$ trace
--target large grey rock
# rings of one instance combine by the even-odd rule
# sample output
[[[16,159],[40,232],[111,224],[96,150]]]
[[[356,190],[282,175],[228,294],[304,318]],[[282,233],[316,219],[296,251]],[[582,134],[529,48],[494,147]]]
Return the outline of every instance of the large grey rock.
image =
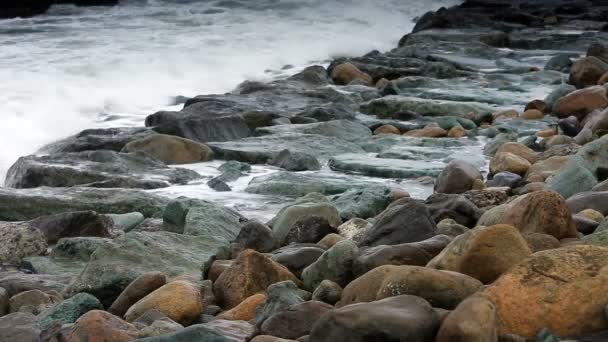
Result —
[[[17,312],[0,318],[0,341],[39,342],[42,329],[37,323],[36,318],[33,314]]]
[[[457,194],[463,193],[472,189],[476,180],[483,180],[483,178],[477,167],[465,161],[457,160],[453,161],[444,168],[439,175],[435,183],[435,191],[440,193]]]
[[[393,199],[392,192],[388,187],[382,186],[370,186],[362,189],[352,189],[340,194],[334,195],[329,197],[330,202],[337,208],[343,220],[348,220],[354,218],[361,218],[365,219],[376,216],[380,213],[390,204]]]
[[[325,313],[333,308],[333,306],[319,301],[309,301],[303,303],[297,304],[290,307],[286,310],[270,317],[260,326],[261,334],[287,339],[295,339],[309,334],[316,321]]]
[[[290,306],[304,302],[310,299],[311,294],[303,290],[299,289],[297,285],[292,281],[284,281],[270,285],[267,289],[267,300],[256,308],[255,321],[258,326],[271,316],[288,309]]]
[[[321,166],[319,162],[313,155],[305,153],[294,153],[288,150],[283,150],[277,155],[273,158],[268,161],[268,164],[274,166],[284,169],[288,171],[309,171],[320,170]]]
[[[451,194],[441,194],[437,193],[430,196],[425,202],[426,205],[432,217],[436,223],[438,223],[445,219],[453,219],[458,223],[468,227],[474,227],[481,216],[482,212],[476,205],[463,195]]]
[[[159,336],[142,338],[134,340],[134,342],[165,342],[188,341],[223,342],[234,342],[235,340],[223,334],[217,330],[204,324],[197,324],[175,332]]]
[[[20,188],[33,188],[42,186],[63,187],[82,186],[104,188],[134,188],[151,189],[167,187],[173,184],[184,184],[201,177],[195,171],[178,168],[170,168],[163,163],[143,153],[119,153],[108,150],[91,151],[22,157],[8,170],[5,184],[9,187]]]
[[[13,221],[22,221],[34,219],[38,217],[72,211],[84,211],[91,210],[101,213],[125,213],[137,211],[148,217],[159,217],[168,200],[164,198],[150,193],[131,189],[102,189],[73,187],[69,188],[51,188],[43,187],[35,189],[0,189],[0,207],[4,209],[0,211],[0,220]]]
[[[325,251],[323,248],[319,247],[315,244],[291,244],[276,250],[272,254],[272,260],[281,264],[288,268],[294,275],[299,276],[304,269],[319,259],[319,258]]]
[[[102,150],[110,150],[119,152],[130,142],[155,133],[151,130],[146,128],[121,127],[119,128],[109,128],[87,129],[77,134],[50,144],[43,147],[40,152],[45,154],[54,153],[63,153],[89,151]]]
[[[0,273],[0,287],[4,288],[10,296],[26,291],[33,290],[40,290],[46,292],[51,291],[62,292],[73,278],[71,276],[61,275],[33,274],[16,271],[8,271]]]

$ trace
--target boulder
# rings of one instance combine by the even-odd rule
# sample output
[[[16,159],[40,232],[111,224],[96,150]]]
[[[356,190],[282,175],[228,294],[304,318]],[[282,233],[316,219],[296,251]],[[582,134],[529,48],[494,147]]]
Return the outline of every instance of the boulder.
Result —
[[[559,240],[552,236],[547,234],[537,233],[528,233],[526,234],[522,234],[531,251],[534,253],[541,251],[558,248],[562,246]]]
[[[296,221],[281,243],[281,245],[287,245],[293,243],[318,243],[323,237],[336,231],[336,227],[332,227],[326,218],[324,217],[314,215],[305,217]]]
[[[602,86],[593,86],[588,88],[578,90],[561,97],[555,104],[553,108],[553,114],[560,118],[566,118],[572,115],[576,116],[581,121],[590,113],[598,109],[603,109],[608,107],[608,98],[606,93],[606,89]]]
[[[388,125],[383,125],[375,129],[373,132],[374,135],[387,134],[401,134],[400,130],[396,127],[392,125],[386,124]]]
[[[340,307],[363,302],[369,302],[389,297],[403,295],[414,295],[426,299],[435,307],[452,310],[463,300],[477,291],[482,287],[482,283],[475,278],[459,273],[416,266],[404,266],[385,265],[376,268],[353,281],[344,288],[341,300],[336,306]]]
[[[0,317],[1,317],[9,313],[9,301],[10,297],[6,289],[0,287]]]
[[[437,178],[435,185],[435,191],[441,193],[460,194],[472,189],[475,182],[475,180],[484,180],[478,168],[471,164],[465,161],[455,160],[448,164]]]
[[[342,219],[347,220],[355,218],[360,218],[365,219],[378,215],[394,200],[393,193],[389,187],[385,186],[371,186],[353,188],[339,194],[329,196],[328,199],[338,210]]]
[[[404,198],[394,202],[376,218],[376,222],[365,233],[359,245],[365,246],[393,245],[397,244],[422,241],[436,235],[436,225],[428,209],[424,203],[420,201],[408,198]]]
[[[498,341],[496,329],[497,320],[496,313],[496,308],[491,299],[484,295],[480,294],[476,294],[466,299],[461,303],[451,312],[447,316],[443,321],[436,338],[434,342],[471,341],[480,341],[494,342]]]
[[[582,192],[575,195],[569,198],[566,202],[567,207],[574,213],[580,212],[584,210],[591,209],[596,211],[604,215],[608,215],[608,206],[606,201],[608,198],[608,191],[600,191],[594,192],[588,191],[590,192]]]
[[[451,128],[450,128],[447,134],[447,137],[452,138],[461,138],[465,136],[466,136],[466,131],[462,126],[458,125],[457,125]]]
[[[141,338],[136,340],[138,342],[165,342],[186,341],[225,342],[244,341],[244,336],[238,336],[242,339],[238,339],[227,336],[224,332],[221,332],[217,329],[207,324],[197,324],[174,332],[154,337]]]
[[[360,111],[366,114],[379,116],[377,118],[389,118],[395,113],[411,112],[416,113],[422,116],[442,116],[448,113],[452,116],[463,117],[470,113],[474,113],[478,115],[491,114],[496,112],[496,108],[479,102],[463,102],[444,100],[427,99],[414,97],[395,95],[386,96],[366,102],[360,105]]]
[[[270,285],[267,290],[267,300],[259,306],[257,310],[256,309],[255,321],[258,326],[262,324],[268,318],[278,313],[286,310],[293,305],[305,302],[311,298],[310,293],[300,289],[298,287],[293,281],[284,281]]]
[[[421,129],[415,129],[404,133],[404,136],[409,137],[413,137],[420,138],[424,137],[433,138],[438,138],[447,137],[448,131],[440,127],[434,126],[428,126]]]
[[[292,152],[288,150],[283,150],[275,157],[269,160],[268,159],[268,164],[274,166],[290,171],[294,172],[301,171],[308,171],[319,170],[321,169],[321,165],[317,159],[313,155],[304,153],[296,152]]]
[[[22,258],[29,256],[44,255],[47,250],[47,242],[43,233],[26,223],[20,223],[0,222],[0,263],[10,263],[19,264]]]
[[[213,151],[206,145],[175,136],[162,134],[152,134],[142,138],[134,140],[125,145],[122,151],[127,153],[134,152],[144,152],[161,161],[167,164],[186,164],[207,161],[213,159]]]
[[[333,305],[339,301],[341,297],[343,289],[340,285],[330,280],[323,280],[317,287],[314,291],[312,295],[312,299],[316,301],[321,301]]]
[[[520,175],[525,175],[531,165],[529,161],[521,157],[509,152],[500,152],[495,155],[490,162],[490,174],[496,174],[502,172],[511,172]]]
[[[263,253],[267,253],[273,250],[275,244],[271,228],[255,220],[251,220],[244,223],[241,227],[241,229],[233,244],[238,246],[238,250],[245,249],[251,249]]]
[[[262,293],[258,293],[251,296],[244,300],[240,304],[233,308],[218,315],[217,318],[225,320],[248,321],[253,320],[255,317],[256,310],[265,302],[267,298],[266,294]]]
[[[265,335],[269,335],[281,338],[290,339],[296,339],[302,336],[309,335],[316,322],[327,312],[334,308],[333,306],[322,302],[314,301],[310,301],[302,303],[296,304],[290,307],[286,310],[269,317],[260,327],[261,334]]]
[[[401,295],[369,303],[363,303],[347,306],[328,312],[320,317],[310,333],[310,341],[328,342],[398,341],[425,342],[433,341],[440,324],[439,318],[429,303],[423,299],[413,296]]]
[[[331,72],[331,77],[334,82],[338,85],[347,85],[356,80],[362,81],[366,84],[370,86],[373,81],[371,76],[361,71],[361,70],[351,63],[345,63],[334,66]]]
[[[569,82],[578,88],[584,88],[590,86],[596,85],[599,79],[604,73],[608,72],[608,64],[597,58],[592,56],[585,57],[575,62],[571,68]]]
[[[466,232],[470,229],[469,228],[458,223],[452,219],[445,219],[440,221],[437,225],[437,230],[438,234],[447,236],[453,238]]]
[[[22,292],[10,297],[9,302],[9,310],[11,313],[18,312],[28,312],[36,315],[62,300],[61,296],[48,293],[35,289]]]
[[[92,310],[100,310],[104,308],[97,298],[87,293],[80,293],[62,302],[57,304],[42,312],[38,315],[37,320],[39,324],[43,329],[47,329],[57,322],[62,325],[76,322],[79,317]]]
[[[355,243],[350,240],[345,240],[339,242],[324,253],[313,263],[304,269],[301,277],[303,281],[305,288],[312,291],[324,280],[330,280],[335,282],[341,286],[345,286],[353,278],[352,271],[353,263],[358,253],[358,249]]]
[[[59,239],[67,237],[112,237],[113,233],[114,221],[109,217],[105,215],[101,215],[93,211],[79,211],[41,217],[34,220],[30,221],[30,225],[43,233],[46,238],[48,243],[52,244],[56,243]]]
[[[491,283],[511,267],[532,254],[525,240],[517,229],[508,225],[496,225],[488,227],[477,227],[455,238],[446,248],[428,263],[427,267],[442,270],[454,271],[468,275],[477,279],[484,283]]]
[[[307,244],[292,244],[273,251],[272,255],[272,259],[288,268],[295,276],[300,276],[304,269],[319,259],[319,258],[325,251],[325,249],[317,245]]]
[[[38,324],[36,320],[36,316],[30,313],[17,312],[1,317],[0,318],[0,341],[39,342],[42,329]]]
[[[484,291],[496,305],[498,316],[498,333],[514,333],[527,338],[533,338],[537,332],[546,327],[560,336],[570,336],[603,330],[608,327],[608,321],[605,316],[604,311],[608,298],[601,295],[608,285],[605,265],[608,260],[608,250],[602,247],[579,245],[538,252],[511,269]],[[525,308],[525,315],[522,315],[521,308]],[[584,289],[584,295],[580,295],[580,289]]]
[[[233,308],[252,295],[265,290],[271,284],[287,280],[298,281],[296,277],[283,266],[275,262],[271,259],[259,253],[252,250],[244,250],[229,268],[223,272],[214,284],[213,289],[218,301],[224,308],[229,309]]]
[[[510,172],[506,171],[504,172],[500,172],[494,175],[493,175],[492,179],[487,181],[486,185],[489,187],[503,187],[516,188],[522,180],[522,178],[520,175]],[[532,164],[531,168],[534,166]]]
[[[363,219],[357,218],[352,218],[338,227],[337,230],[340,235],[348,239],[355,241],[356,243],[360,243],[364,236],[366,232],[372,225],[371,223]]]
[[[568,163],[570,156],[553,156],[546,159],[537,162],[531,165],[525,177],[527,181],[544,181],[548,179],[559,171],[562,167]]]
[[[470,227],[474,227],[476,223],[479,219],[482,213],[476,205],[463,195],[451,194],[444,194],[436,193],[427,198],[425,204],[429,211],[433,220],[438,223],[445,219],[453,219],[458,223]]]
[[[128,342],[138,338],[139,332],[134,326],[107,312],[99,310],[92,310],[80,317],[73,326],[69,333],[67,342],[95,342],[99,341]]]
[[[122,292],[109,308],[108,311],[113,314],[122,317],[131,306],[152,292],[166,284],[166,276],[160,272],[148,272],[150,273],[145,273],[133,280]]]
[[[514,142],[507,142],[499,147],[495,154],[498,154],[502,152],[506,152],[511,153],[526,160],[532,164],[536,162],[538,158],[536,152],[523,144]]]

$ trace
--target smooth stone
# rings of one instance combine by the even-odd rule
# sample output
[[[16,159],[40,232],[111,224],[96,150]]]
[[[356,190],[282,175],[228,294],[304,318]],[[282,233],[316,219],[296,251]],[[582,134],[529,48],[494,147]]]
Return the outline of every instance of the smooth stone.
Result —
[[[479,179],[482,180],[483,178],[477,167],[465,161],[456,160],[449,163],[438,176],[436,181],[434,190],[439,193],[460,194],[472,189],[475,181]]]
[[[335,282],[341,286],[345,286],[353,278],[352,269],[354,261],[358,253],[358,249],[355,243],[350,240],[344,240],[339,242],[321,255],[316,261],[304,269],[301,276],[305,288],[312,291],[324,280],[330,280]]]
[[[162,286],[166,284],[166,276],[160,272],[151,272],[143,274],[135,279],[129,284],[112,304],[109,308],[108,311],[113,314],[121,317],[126,313],[129,308],[141,299]]]

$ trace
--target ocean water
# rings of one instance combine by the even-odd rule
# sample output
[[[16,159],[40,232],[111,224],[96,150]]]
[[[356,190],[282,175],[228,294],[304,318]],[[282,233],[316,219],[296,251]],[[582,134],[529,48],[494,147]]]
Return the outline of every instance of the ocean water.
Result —
[[[335,56],[361,55],[373,49],[387,50],[394,47],[401,36],[412,29],[414,18],[430,10],[459,2],[451,0],[332,0],[230,0],[208,1],[154,0],[128,0],[115,7],[92,7],[56,6],[46,15],[33,18],[0,20],[0,115],[2,126],[0,137],[0,183],[4,180],[4,173],[18,157],[33,153],[43,145],[87,128],[105,126],[142,126],[145,116],[171,104],[172,97],[228,92],[245,79],[266,80],[292,73],[310,64],[322,63]]]

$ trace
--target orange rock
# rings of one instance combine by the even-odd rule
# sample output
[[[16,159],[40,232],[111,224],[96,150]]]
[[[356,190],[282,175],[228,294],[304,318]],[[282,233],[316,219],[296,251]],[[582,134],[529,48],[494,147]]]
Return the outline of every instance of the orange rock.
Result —
[[[94,310],[86,313],[77,320],[71,330],[68,337],[68,342],[126,342],[134,340],[138,337],[139,331],[134,326],[111,314],[105,311],[98,310]]]
[[[337,65],[332,69],[331,77],[337,85],[347,85],[353,81],[357,79],[362,80],[368,84],[371,85],[373,81],[371,76],[361,70],[351,63],[345,63]]]
[[[286,280],[291,280],[299,284],[299,281],[287,268],[275,262],[262,254],[252,250],[246,250],[241,253],[230,267],[224,271],[214,284],[213,289],[218,301],[224,308],[229,309],[233,308],[249,297],[255,294],[266,290],[269,285]]]
[[[608,249],[589,245],[576,245],[536,253],[518,265],[512,268],[484,291],[496,305],[498,317],[498,333],[513,333],[528,338],[533,338],[540,329],[547,327],[555,334],[561,337],[578,335],[608,329],[608,321],[604,313],[604,309],[608,303],[608,296],[605,295],[608,290]]]
[[[209,269],[209,270],[207,278],[213,282],[215,282],[223,272],[231,266],[233,262],[232,260],[217,260],[212,263],[212,264]]]
[[[581,89],[573,92],[558,99],[553,108],[553,114],[560,118],[565,118],[572,115],[576,115],[580,122],[586,115],[597,109],[602,109],[608,107],[608,98],[606,94],[606,89],[602,86],[592,86],[592,87]]]
[[[333,233],[327,235],[316,244],[322,248],[327,249],[328,249],[332,247],[337,243],[340,241],[344,240],[345,238],[340,235]]]
[[[171,135],[159,134],[154,134],[130,142],[124,147],[123,152],[135,152],[139,151],[147,153],[160,160],[168,164],[182,164],[195,163],[203,161],[207,161],[213,159],[213,151],[206,145],[194,141]]]
[[[409,131],[404,134],[404,136],[413,137],[428,137],[435,138],[446,137],[448,132],[440,127],[436,127],[430,126],[422,129],[418,129]]]
[[[133,321],[148,310],[155,309],[163,313],[173,320],[183,325],[188,325],[198,318],[202,311],[203,307],[200,288],[196,285],[187,281],[180,280],[173,281],[159,288],[137,302],[126,312],[125,317],[126,321]]]
[[[399,129],[392,125],[383,125],[374,130],[373,134],[375,135],[386,134],[401,134],[401,131],[400,133]]]
[[[249,321],[255,317],[256,310],[258,306],[266,301],[267,297],[264,293],[259,293],[249,297],[235,307],[217,316],[218,319],[232,320],[236,320]]]
[[[453,127],[448,131],[448,132],[447,136],[451,138],[460,138],[465,136],[466,134],[466,132],[462,126],[458,125]]]
[[[544,114],[540,110],[534,109],[530,109],[521,114],[521,118],[528,120],[539,120],[544,118]]]

